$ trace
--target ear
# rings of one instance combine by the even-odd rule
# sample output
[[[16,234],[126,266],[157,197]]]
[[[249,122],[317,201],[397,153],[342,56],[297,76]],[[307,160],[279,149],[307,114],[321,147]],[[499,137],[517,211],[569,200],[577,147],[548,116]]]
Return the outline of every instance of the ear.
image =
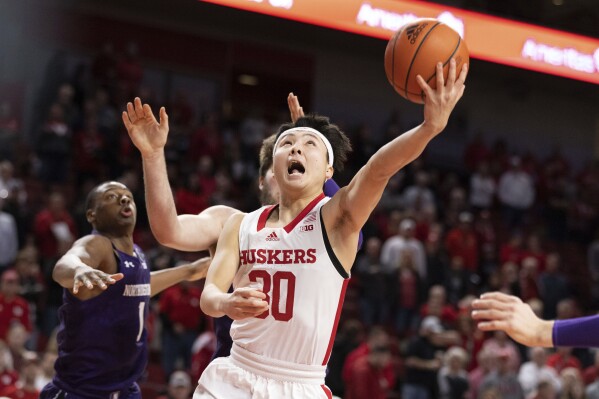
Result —
[[[259,182],[259,190],[262,191],[264,187],[264,177],[260,176],[259,179],[258,184]]]
[[[332,178],[334,173],[334,168],[331,166],[327,166],[327,168],[325,172],[325,176],[326,180],[328,180]]]
[[[86,212],[86,218],[88,222],[88,223],[93,224],[95,221],[95,216],[96,216],[94,211],[90,209],[89,208]]]

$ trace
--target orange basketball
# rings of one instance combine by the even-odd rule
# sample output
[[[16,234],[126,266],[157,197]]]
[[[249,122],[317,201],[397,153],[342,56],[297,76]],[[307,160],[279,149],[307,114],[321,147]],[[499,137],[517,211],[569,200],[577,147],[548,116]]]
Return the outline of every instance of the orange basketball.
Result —
[[[403,97],[415,103],[424,103],[425,94],[417,83],[416,76],[421,75],[432,88],[436,88],[436,64],[441,61],[444,66],[444,78],[447,79],[450,59],[456,58],[457,74],[461,71],[462,65],[469,62],[469,52],[465,43],[458,33],[447,25],[435,19],[418,19],[404,26],[392,36],[387,45],[385,53],[385,71],[388,79],[394,89]]]

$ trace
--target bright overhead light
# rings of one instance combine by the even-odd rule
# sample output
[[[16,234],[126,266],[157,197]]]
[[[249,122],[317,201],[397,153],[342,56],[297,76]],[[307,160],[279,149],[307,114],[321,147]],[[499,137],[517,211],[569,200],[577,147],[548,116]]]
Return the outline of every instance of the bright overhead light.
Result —
[[[553,5],[558,6],[560,6],[564,4],[564,0],[552,0]]]
[[[243,74],[242,74],[238,76],[238,82],[241,84],[251,86],[256,86],[260,83],[257,77],[253,75]]]

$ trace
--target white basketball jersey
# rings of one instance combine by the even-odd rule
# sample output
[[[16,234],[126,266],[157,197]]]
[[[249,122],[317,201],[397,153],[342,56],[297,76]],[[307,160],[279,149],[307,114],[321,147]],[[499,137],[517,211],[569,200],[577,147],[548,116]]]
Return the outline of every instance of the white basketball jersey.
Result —
[[[235,288],[258,285],[268,297],[269,310],[258,317],[234,321],[230,332],[234,343],[251,352],[273,359],[308,365],[327,365],[337,328],[349,276],[333,253],[320,216],[321,208],[329,199],[322,194],[316,198],[286,227],[266,228],[267,217],[277,206],[264,207],[245,216],[240,226],[239,238],[240,248],[240,265],[233,284]]]

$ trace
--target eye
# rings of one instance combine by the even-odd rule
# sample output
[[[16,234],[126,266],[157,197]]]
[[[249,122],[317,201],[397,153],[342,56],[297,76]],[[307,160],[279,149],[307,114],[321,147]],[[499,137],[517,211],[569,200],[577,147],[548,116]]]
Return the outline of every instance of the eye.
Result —
[[[315,141],[311,140],[309,140],[308,139],[307,144],[315,146],[316,145]]]
[[[116,194],[110,193],[112,194],[108,194],[107,197],[109,199],[115,199],[117,197]]]
[[[284,140],[282,144],[283,146],[287,145],[291,145],[292,144],[291,140]]]

